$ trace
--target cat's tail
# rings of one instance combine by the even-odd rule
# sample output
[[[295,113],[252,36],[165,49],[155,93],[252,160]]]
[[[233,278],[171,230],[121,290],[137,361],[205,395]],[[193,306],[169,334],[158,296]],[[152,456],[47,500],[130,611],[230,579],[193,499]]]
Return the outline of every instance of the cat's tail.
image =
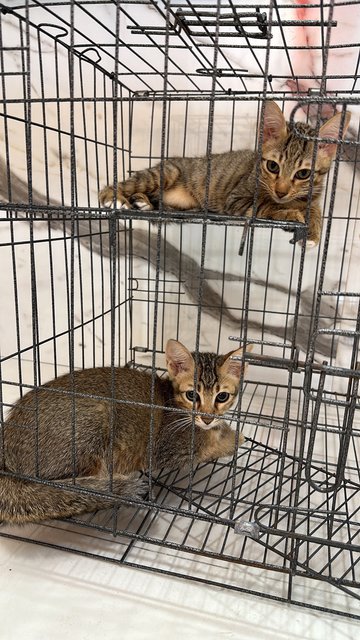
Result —
[[[145,493],[145,483],[137,477],[114,475],[110,494],[109,489],[109,478],[90,477],[76,478],[76,484],[72,485],[69,479],[58,481],[74,488],[69,490],[58,487],[31,481],[26,481],[8,476],[0,476],[0,523],[23,524],[30,522],[38,522],[49,519],[60,518],[65,518],[112,507],[118,503],[120,498],[138,498]],[[101,496],[90,491],[108,494]]]

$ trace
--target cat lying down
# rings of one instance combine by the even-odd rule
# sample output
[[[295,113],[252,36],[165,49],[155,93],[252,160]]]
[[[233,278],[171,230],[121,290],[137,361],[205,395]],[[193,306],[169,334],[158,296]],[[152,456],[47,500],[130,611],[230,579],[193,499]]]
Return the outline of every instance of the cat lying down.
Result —
[[[0,474],[0,521],[20,524],[54,518],[68,517],[113,506],[118,503],[117,497],[137,497],[144,492],[144,483],[133,476],[134,472],[148,470],[150,456],[149,443],[151,416],[153,416],[153,432],[151,458],[152,468],[176,468],[189,462],[191,455],[192,423],[192,411],[201,412],[195,415],[193,463],[204,462],[224,456],[231,456],[235,453],[236,434],[224,421],[223,416],[237,398],[242,367],[242,348],[226,354],[198,353],[197,388],[194,389],[195,360],[192,354],[177,340],[169,340],[166,347],[168,378],[155,376],[152,402],[157,408],[151,410],[152,374],[129,368],[103,367],[79,370],[55,379],[23,396],[14,406],[3,426],[3,471],[68,484],[70,490]],[[243,436],[239,433],[238,446],[244,442]],[[110,468],[113,474],[112,487],[110,492]],[[107,494],[99,497],[90,490]]]
[[[307,240],[308,246],[315,246],[320,242],[322,223],[320,200],[324,178],[336,154],[337,142],[319,142],[315,160],[313,176],[311,172],[314,152],[314,142],[303,137],[316,135],[316,130],[307,124],[298,122],[293,128],[285,119],[280,109],[275,102],[270,101],[265,103],[261,162],[259,180],[257,185],[257,170],[258,152],[247,149],[195,158],[178,157],[166,160],[161,171],[161,165],[135,172],[129,179],[118,184],[115,192],[112,184],[107,186],[99,193],[100,204],[105,207],[147,210],[158,209],[161,183],[163,187],[162,199],[165,208],[181,210],[206,209],[216,213],[234,216],[252,216],[254,195],[257,188],[256,217],[264,219],[305,223],[310,192],[311,199]],[[320,128],[319,138],[338,140],[341,128],[342,114],[338,112]],[[343,121],[342,136],[344,136],[350,121],[350,114],[346,113]]]

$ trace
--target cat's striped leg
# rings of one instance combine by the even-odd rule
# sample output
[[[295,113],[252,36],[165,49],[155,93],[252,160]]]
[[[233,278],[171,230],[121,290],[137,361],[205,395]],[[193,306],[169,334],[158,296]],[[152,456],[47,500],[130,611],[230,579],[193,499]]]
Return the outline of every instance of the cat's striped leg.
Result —
[[[150,201],[159,199],[160,189],[161,185],[165,191],[170,189],[178,179],[180,171],[178,166],[172,161],[168,160],[164,164],[162,172],[160,165],[156,165],[155,167],[136,172],[128,179],[118,184],[114,194],[114,185],[108,185],[101,190],[99,194],[99,201],[101,206],[115,208],[150,210],[154,208]]]
[[[262,205],[257,213],[257,218],[263,218],[282,221],[297,222],[304,224],[306,223],[306,204],[302,209],[298,208],[286,208],[285,204],[282,208],[277,203]],[[306,241],[306,247],[311,248],[318,245],[320,240],[322,223],[321,214],[321,208],[317,205],[311,205],[308,230]],[[301,244],[303,240],[298,240],[299,244]]]
[[[287,208],[285,204],[282,206],[276,203],[270,202],[261,205],[258,210],[256,216],[258,218],[279,221],[297,222],[305,225],[305,216],[306,210],[302,210],[299,208],[290,208],[290,204]],[[247,213],[248,217],[252,215],[252,209],[249,209]]]
[[[306,238],[306,248],[312,248],[318,245],[320,241],[321,235],[322,221],[321,210],[319,206],[313,205],[310,209],[310,213],[308,226],[308,230]],[[284,209],[283,211],[277,210],[272,219],[277,220],[284,220],[298,222],[305,224],[306,222],[306,209],[304,206],[304,210],[294,209]],[[302,240],[298,240],[298,244],[302,244]]]
[[[288,207],[285,205],[281,205],[274,202],[269,203],[261,204],[257,211],[256,216],[258,218],[281,221],[284,221],[305,223],[305,211],[300,210],[300,208],[291,208],[289,203]],[[250,210],[249,211],[249,215],[251,215]]]
[[[312,205],[310,209],[309,226],[308,234],[306,242],[306,246],[309,248],[316,246],[319,244],[321,238],[322,222],[322,213],[321,208],[317,205]]]

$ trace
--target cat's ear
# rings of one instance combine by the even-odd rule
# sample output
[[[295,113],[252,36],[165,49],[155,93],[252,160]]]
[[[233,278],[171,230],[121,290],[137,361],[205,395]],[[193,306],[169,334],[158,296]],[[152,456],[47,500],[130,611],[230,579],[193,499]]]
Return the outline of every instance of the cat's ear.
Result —
[[[335,115],[322,125],[319,131],[319,138],[332,138],[338,141],[339,137],[340,128],[342,117],[342,113],[338,113]],[[337,143],[319,142],[318,148],[320,155],[331,160],[335,157],[337,148]],[[350,122],[351,117],[351,113],[345,113],[342,135],[344,137]]]
[[[167,343],[165,351],[167,367],[170,379],[172,379],[177,376],[184,373],[194,373],[194,360],[191,354],[185,346],[180,342],[170,338]]]
[[[243,362],[239,359],[233,359],[234,356],[241,358],[243,354],[244,348],[239,348],[238,350],[232,351],[225,356],[225,360],[221,367],[221,370],[223,374],[232,376],[238,380],[240,379],[241,371],[243,366]],[[245,352],[251,352],[253,348],[253,344],[247,344],[245,348]],[[248,364],[245,363],[245,370]]]
[[[264,113],[263,141],[264,143],[271,139],[277,140],[285,137],[287,133],[287,126],[286,121],[283,114],[281,110],[275,102],[271,101],[265,102]]]

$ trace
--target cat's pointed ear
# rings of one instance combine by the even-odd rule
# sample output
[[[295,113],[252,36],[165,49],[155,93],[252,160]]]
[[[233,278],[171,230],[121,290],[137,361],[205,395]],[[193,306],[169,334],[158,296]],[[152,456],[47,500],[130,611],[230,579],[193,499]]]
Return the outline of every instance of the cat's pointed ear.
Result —
[[[287,126],[286,121],[283,114],[281,110],[275,102],[271,101],[265,102],[264,113],[263,141],[264,143],[271,139],[277,140],[285,137],[287,133]]]
[[[242,348],[237,349],[237,350],[229,352],[225,357],[224,362],[221,367],[222,374],[229,375],[239,380],[241,372],[243,366],[243,362],[239,359],[234,359],[234,355],[237,358],[241,358],[243,354],[244,349]],[[253,344],[247,344],[245,348],[245,352],[251,352],[253,348]],[[247,366],[247,363],[245,363],[245,370]]]
[[[339,135],[342,117],[342,113],[338,113],[335,115],[322,125],[319,131],[319,138],[332,138],[336,140],[339,140]],[[321,155],[330,159],[331,160],[335,157],[337,148],[337,143],[319,142],[318,148]],[[345,113],[342,135],[344,137],[350,122],[351,117],[351,113]]]
[[[180,342],[170,338],[167,343],[165,351],[167,367],[170,379],[172,379],[177,376],[184,373],[194,373],[194,360],[191,354],[185,346]]]

